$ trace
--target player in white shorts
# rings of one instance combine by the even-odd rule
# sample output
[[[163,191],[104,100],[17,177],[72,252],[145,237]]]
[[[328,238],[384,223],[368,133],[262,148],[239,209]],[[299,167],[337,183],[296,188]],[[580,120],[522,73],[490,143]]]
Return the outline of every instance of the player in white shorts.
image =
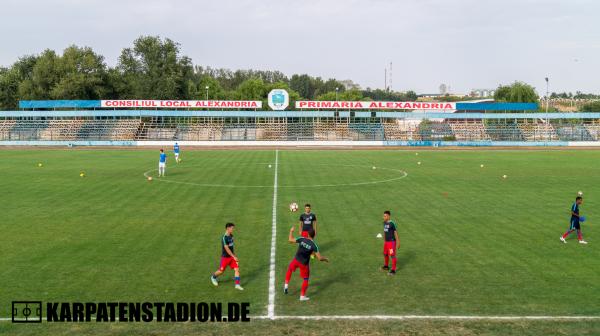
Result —
[[[180,152],[180,148],[178,144],[179,143],[175,143],[173,149],[176,163],[179,163],[180,161],[179,156]]]
[[[162,174],[163,178],[165,176],[166,160],[167,159],[166,154],[163,149],[160,149],[159,166],[158,172],[158,176],[159,178]]]

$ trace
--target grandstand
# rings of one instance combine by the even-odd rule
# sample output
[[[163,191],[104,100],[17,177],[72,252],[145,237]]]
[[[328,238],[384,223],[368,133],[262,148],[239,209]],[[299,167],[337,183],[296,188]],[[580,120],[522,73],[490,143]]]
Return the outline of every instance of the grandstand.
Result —
[[[134,142],[138,144],[177,141],[202,144],[206,142],[254,142],[299,144],[304,141],[352,144],[413,145],[490,145],[523,144],[566,145],[570,142],[588,143],[593,146],[598,142],[600,130],[600,113],[555,113],[551,114],[514,112],[514,108],[533,109],[532,104],[484,104],[465,104],[455,111],[402,112],[394,111],[369,112],[337,111],[250,111],[244,110],[228,111],[184,110],[98,110],[94,109],[68,110],[28,110],[0,112],[0,141],[5,144],[38,144],[63,142],[74,144],[80,141],[93,145],[95,140],[115,144],[122,142]]]
[[[17,118],[1,118],[0,123],[0,141],[255,141],[457,141],[487,142],[492,141],[521,141],[525,142],[546,141],[598,141],[600,132],[600,118],[578,120],[574,123],[557,123],[533,122],[526,120],[491,122],[485,119],[471,120],[450,119],[442,122],[405,122],[400,119],[389,119],[331,118],[307,122],[297,121],[292,118],[270,118],[266,120],[256,120],[251,118],[243,122],[227,120],[229,118],[211,118],[183,119],[176,121],[166,119],[117,117],[111,120],[90,118],[54,119],[50,117],[35,119]]]

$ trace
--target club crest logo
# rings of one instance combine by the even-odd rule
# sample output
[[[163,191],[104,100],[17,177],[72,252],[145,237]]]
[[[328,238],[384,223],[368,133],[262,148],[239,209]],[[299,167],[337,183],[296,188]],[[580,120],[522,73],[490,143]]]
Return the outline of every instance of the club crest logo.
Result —
[[[284,110],[288,107],[289,103],[289,95],[287,91],[282,89],[275,89],[270,91],[268,95],[268,103],[269,107],[273,110]]]

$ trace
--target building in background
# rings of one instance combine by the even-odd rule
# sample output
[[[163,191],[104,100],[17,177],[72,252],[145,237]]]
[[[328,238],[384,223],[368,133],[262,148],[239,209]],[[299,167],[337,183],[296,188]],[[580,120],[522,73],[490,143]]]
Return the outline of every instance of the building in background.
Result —
[[[342,83],[344,86],[346,90],[361,90],[361,88],[359,84],[353,82],[352,80],[348,79],[346,80],[341,80],[340,83]]]
[[[495,92],[495,89],[472,89],[470,95],[471,97],[475,97],[484,98],[493,97]]]

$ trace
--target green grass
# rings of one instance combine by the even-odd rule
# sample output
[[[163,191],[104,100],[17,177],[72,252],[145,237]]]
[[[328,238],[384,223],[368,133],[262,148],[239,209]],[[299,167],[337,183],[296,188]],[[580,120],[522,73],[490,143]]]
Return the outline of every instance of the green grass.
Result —
[[[600,258],[597,223],[600,192],[600,151],[421,151],[417,157],[414,151],[279,151],[277,224],[276,315],[420,315],[600,315]],[[1,163],[3,219],[0,223],[0,317],[9,317],[11,300],[72,301],[250,301],[252,315],[265,315],[267,302],[275,151],[184,151],[182,164],[169,163],[165,180],[146,181],[143,173],[156,168],[157,152],[152,150],[7,150]],[[330,264],[312,262],[308,303],[298,303],[299,274],[293,276],[290,296],[280,292],[286,268],[297,247],[286,242],[290,226],[296,226],[298,214],[289,212],[288,203],[295,201],[302,205],[309,201],[320,222],[317,240],[323,254],[331,258]],[[583,333],[600,328],[596,322],[510,322],[367,322],[372,333],[410,333],[410,328],[459,334],[518,333],[524,325],[535,330],[557,330],[556,325],[564,326],[565,333]],[[244,292],[234,291],[231,270],[224,276],[220,287],[214,289],[207,278],[217,267],[220,253],[219,240],[226,221],[236,222],[236,251],[239,257]],[[388,208],[398,225],[401,240],[398,276],[390,277],[378,270],[382,263],[382,241],[375,236],[381,231],[381,213]],[[565,246],[557,240],[568,226],[569,208],[578,189],[584,191],[585,201],[581,212],[590,218],[582,227],[588,246],[579,245],[573,236]],[[260,333],[270,330],[280,334],[306,322],[298,321],[254,322],[246,332]],[[225,332],[236,326],[212,326],[156,327],[159,333]],[[153,326],[92,327],[97,334],[151,333]],[[0,321],[0,332],[40,334],[40,327],[27,328]],[[74,332],[72,325],[43,328],[50,334]],[[318,322],[339,330],[360,322]]]
[[[0,334],[5,335],[29,335],[36,336],[45,334],[54,336],[69,335],[103,335],[119,336],[142,335],[266,335],[326,335],[330,336],[347,335],[353,336],[374,335],[392,335],[407,336],[422,335],[426,336],[437,335],[467,336],[482,335],[524,336],[547,335],[568,335],[595,336],[600,334],[600,322],[582,321],[578,322],[568,321],[447,321],[355,321],[299,321],[295,320],[287,321],[257,321],[247,323],[233,323],[199,324],[188,323],[154,324],[127,324],[123,323],[105,324],[68,324],[12,325],[8,323],[0,323]]]

